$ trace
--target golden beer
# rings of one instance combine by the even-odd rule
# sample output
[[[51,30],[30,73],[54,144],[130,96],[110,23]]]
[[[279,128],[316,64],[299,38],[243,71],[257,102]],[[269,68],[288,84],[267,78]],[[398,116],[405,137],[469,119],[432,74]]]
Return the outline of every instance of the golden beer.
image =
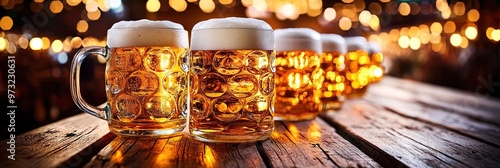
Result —
[[[345,57],[346,61],[346,70],[345,75],[346,79],[345,88],[344,92],[346,93],[347,97],[354,98],[363,96],[366,92],[369,83],[371,79],[370,64],[371,63],[370,58],[368,54],[367,43],[365,37],[356,36],[358,37],[349,37],[345,38],[347,43],[348,48],[348,52]]]
[[[323,51],[321,55],[321,69],[324,75],[324,82],[322,83],[320,100],[321,102],[321,111],[334,110],[340,109],[345,99],[345,95],[344,91],[345,87],[345,56],[344,56],[347,51],[347,46],[345,40],[342,36],[335,34],[322,34],[321,37],[322,41]]]
[[[321,53],[321,43],[320,34],[311,29],[305,28],[292,28],[288,29],[281,29],[275,30],[276,40],[275,39],[277,55],[276,56],[276,87],[275,110],[275,119],[292,121],[307,120],[313,119],[320,113],[320,104],[321,86],[324,79],[323,72],[320,68],[320,59],[318,53]]]
[[[293,51],[291,52],[277,52],[276,59],[276,65],[277,69],[276,76],[276,87],[275,110],[275,116],[277,120],[306,120],[315,118],[318,114],[320,109],[320,97],[321,92],[320,89],[323,77],[322,70],[319,69],[320,61],[318,54],[314,51]]]
[[[274,127],[273,115],[274,111],[273,105],[275,68],[274,61],[276,56],[273,47],[273,33],[271,27],[266,23],[257,19],[239,18],[225,18],[221,19],[212,19],[198,23],[193,30],[191,45],[192,49],[190,59],[191,65],[189,73],[190,97],[190,121],[189,130],[195,139],[208,142],[250,142],[264,140],[270,137]],[[271,38],[271,41],[261,41],[261,38]]]
[[[188,101],[189,96],[188,83],[189,59],[188,40],[187,31],[179,24],[168,21],[137,20],[139,21],[122,21],[114,24],[108,31],[106,47],[85,47],[78,52],[72,62],[71,85],[72,96],[75,103],[81,110],[107,121],[111,132],[119,135],[134,136],[166,136],[177,135],[184,129],[187,124]],[[107,100],[104,107],[95,107],[85,102],[80,95],[79,77],[81,64],[86,57],[92,54],[99,55],[106,58],[105,85]]]
[[[188,103],[188,49],[179,47],[119,47],[110,49],[110,55],[105,74],[107,100],[111,111],[110,126],[111,131],[126,134],[132,134],[141,130],[158,130],[155,132],[179,132],[185,127],[187,118]]]
[[[371,42],[369,44],[370,50],[370,54],[369,52],[371,62],[370,69],[371,74],[371,78],[370,82],[375,83],[381,80],[384,75],[384,68],[382,64],[384,58],[379,44]]]

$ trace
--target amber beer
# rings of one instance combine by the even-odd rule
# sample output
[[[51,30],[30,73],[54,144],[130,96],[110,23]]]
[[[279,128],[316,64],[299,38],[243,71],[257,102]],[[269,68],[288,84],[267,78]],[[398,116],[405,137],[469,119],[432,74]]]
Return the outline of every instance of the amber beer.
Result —
[[[370,42],[369,43],[369,54],[371,62],[370,69],[370,76],[371,80],[370,81],[371,83],[375,83],[379,81],[383,78],[385,71],[384,73],[384,68],[382,64],[382,63],[384,59],[381,49],[380,45],[378,43]]]
[[[265,22],[260,20],[247,18],[225,18],[221,19],[211,19],[197,23],[193,28],[191,40],[191,67],[189,72],[190,86],[190,121],[189,130],[195,139],[208,142],[248,142],[264,140],[270,137],[274,126],[273,115],[274,111],[273,104],[275,67],[274,63],[275,57],[273,40],[274,36],[272,28]]]
[[[322,70],[320,68],[320,60],[319,53],[321,53],[321,37],[319,33],[311,29],[305,28],[291,28],[287,29],[279,29],[275,30],[276,60],[276,68],[277,66],[276,79],[275,116],[275,120],[286,120],[290,121],[309,120],[315,118],[320,111],[320,103],[321,85],[324,79]]]
[[[354,98],[363,96],[366,92],[369,83],[371,79],[370,76],[371,72],[370,71],[370,57],[368,54],[369,49],[368,44],[365,38],[360,36],[356,36],[354,37],[346,37],[345,39],[347,44],[348,50],[346,56],[346,70],[345,75],[346,79],[346,83],[344,92],[346,93],[347,97]]]
[[[345,39],[341,36],[336,34],[321,34],[322,46],[323,51],[320,58],[321,60],[321,68],[324,78],[321,89],[321,93],[320,97],[321,103],[321,111],[335,110],[340,109],[345,99],[345,95],[344,91],[345,87],[345,71],[346,67],[345,62],[345,55],[347,52],[347,47]]]
[[[105,86],[107,99],[106,108],[99,108],[86,104],[80,96],[78,83],[74,82],[75,86],[72,87],[73,96],[77,105],[84,111],[107,120],[111,131],[116,134],[134,136],[167,136],[179,133],[184,129],[187,123],[188,99],[188,69],[189,71],[187,33],[180,24],[167,21],[155,21],[142,20],[138,21],[124,21],[114,24],[108,32],[107,48],[97,47],[85,48],[78,52],[72,65],[76,74],[72,80],[78,80],[80,62],[89,53],[103,55],[107,60],[105,74]]]

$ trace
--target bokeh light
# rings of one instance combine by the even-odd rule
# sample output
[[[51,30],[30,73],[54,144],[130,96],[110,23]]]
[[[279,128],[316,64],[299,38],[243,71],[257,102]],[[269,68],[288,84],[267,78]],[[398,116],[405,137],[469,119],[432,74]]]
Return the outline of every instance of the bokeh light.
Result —
[[[0,28],[3,30],[10,30],[13,26],[13,21],[11,17],[7,16],[3,16],[0,20]]]
[[[60,1],[52,1],[49,6],[50,9],[52,13],[56,13],[56,14],[61,12],[63,10],[63,6],[64,7],[62,2]]]
[[[438,22],[433,22],[435,23],[432,23],[430,28],[431,32],[432,33],[436,34],[440,34],[441,33],[443,28],[442,29],[442,25]]]
[[[458,1],[460,2],[457,2],[454,4],[453,13],[458,16],[461,16],[465,14],[466,7],[465,6],[464,2]]]
[[[351,20],[347,17],[342,17],[339,21],[339,25],[340,29],[346,31],[350,29],[352,25],[352,24]]]
[[[491,39],[498,42],[499,40],[500,42],[500,29],[496,29],[492,31],[491,34]]]
[[[208,13],[210,13],[214,11],[215,9],[215,3],[211,0],[200,0],[199,2],[199,6],[203,12]],[[256,6],[257,9],[261,9],[263,8],[259,8]],[[267,7],[267,5],[265,9],[264,7],[264,11]],[[265,4],[265,1],[264,2]]]
[[[323,18],[327,21],[329,22],[333,21],[336,17],[336,13],[335,9],[328,7],[330,8],[326,8],[323,14]]]
[[[451,45],[456,47],[460,45],[462,42],[462,37],[457,33],[455,33],[451,35],[450,38],[450,43]]]
[[[156,12],[160,9],[161,5],[160,1],[158,0],[148,0],[146,4],[146,8],[148,12]]]
[[[43,45],[43,42],[41,38],[35,37],[36,38],[32,38],[30,41],[29,45],[32,50],[38,50],[42,49]]]
[[[410,44],[410,38],[407,36],[401,36],[398,41],[399,46],[404,49],[408,48]]]
[[[409,47],[413,50],[418,50],[420,48],[421,44],[420,40],[418,40],[420,39],[416,37],[412,37],[409,42]]]
[[[52,42],[51,49],[52,51],[56,53],[58,53],[62,51],[63,49],[63,44],[61,40],[55,40]]]
[[[411,10],[411,8],[409,4],[405,2],[404,2],[400,3],[400,4],[398,8],[399,13],[403,16],[408,16],[410,14]]]
[[[42,49],[44,49],[44,50],[49,48],[51,43],[50,44],[50,39],[46,37],[43,37],[41,38],[42,42]]]
[[[24,35],[20,37],[18,41],[19,48],[20,47],[23,49],[27,49],[29,45],[29,41]]]
[[[87,31],[89,26],[88,27],[88,23],[84,20],[80,20],[77,24],[77,31],[81,33],[83,33]]]
[[[443,28],[444,32],[450,34],[454,32],[455,32],[456,28],[456,26],[454,22],[452,21],[448,21],[444,24]]]
[[[178,12],[182,12],[186,10],[187,6],[187,2],[184,0],[169,0],[169,4],[174,10]],[[232,0],[223,0],[219,2],[222,4],[227,5],[232,3]]]
[[[475,9],[471,9],[468,13],[467,16],[468,20],[472,22],[475,22],[479,20],[480,16],[480,15],[479,11]]]
[[[364,10],[360,12],[359,17],[358,19],[361,24],[365,26],[368,26],[370,23],[372,17],[370,12],[366,10]]]
[[[466,38],[473,40],[474,38],[475,40],[478,34],[478,31],[476,27],[472,26],[470,26],[466,28],[465,31],[465,37],[468,37]]]

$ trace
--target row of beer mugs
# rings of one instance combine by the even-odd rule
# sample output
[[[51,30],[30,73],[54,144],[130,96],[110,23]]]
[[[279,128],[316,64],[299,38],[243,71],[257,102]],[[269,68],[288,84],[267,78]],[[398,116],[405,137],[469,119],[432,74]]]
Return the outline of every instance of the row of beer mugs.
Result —
[[[189,120],[189,131],[194,139],[209,142],[248,142],[268,139],[274,128],[274,120],[302,120],[313,119],[320,111],[339,108],[349,84],[357,81],[363,75],[348,76],[349,69],[356,73],[368,65],[376,65],[359,58],[366,55],[366,41],[353,43],[355,56],[351,56],[345,51],[352,51],[348,41],[337,35],[324,35],[323,42],[320,34],[311,29],[302,28],[273,30],[270,25],[262,20],[236,17],[204,20],[193,27],[189,46],[187,31],[180,24],[168,21],[151,21],[147,20],[123,21],[114,24],[108,31],[106,47],[86,47],[77,52],[73,60],[71,70],[71,90],[74,101],[79,108],[97,117],[107,120],[111,132],[119,135],[136,136],[170,136],[180,134]],[[107,101],[103,106],[95,107],[85,102],[80,95],[79,77],[81,64],[87,55],[99,55],[106,58],[105,83]],[[351,57],[356,61],[360,65],[348,65]],[[340,87],[339,82],[347,85]],[[351,91],[362,88],[354,87]]]

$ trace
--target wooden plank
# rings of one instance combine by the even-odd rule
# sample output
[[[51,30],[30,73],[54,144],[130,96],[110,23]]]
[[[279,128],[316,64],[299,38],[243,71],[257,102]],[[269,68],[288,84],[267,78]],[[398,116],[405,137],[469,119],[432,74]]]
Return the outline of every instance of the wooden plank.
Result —
[[[112,140],[115,136],[109,132],[106,121],[99,119],[87,114],[80,114],[36,129],[21,135],[16,136],[16,149],[15,161],[5,159],[7,154],[6,152],[1,152],[0,166],[5,167],[38,167],[42,166],[46,167],[69,166],[73,167],[78,166],[87,161]],[[6,139],[0,143],[1,149],[7,149]]]
[[[452,90],[447,88],[434,86],[413,81],[389,78],[382,80],[383,82],[370,86],[369,93],[374,95],[396,99],[414,103],[440,110],[460,114],[473,120],[477,120],[479,122],[487,122],[495,125],[500,126],[500,100],[493,98],[487,98],[479,96],[474,96],[469,93]]]
[[[403,116],[444,128],[449,129],[454,131],[471,137],[494,146],[500,147],[500,127],[484,122],[480,122],[456,113],[439,109],[435,109],[428,106],[423,106],[420,104],[403,101],[396,99],[373,95],[374,94],[368,94],[363,98],[372,103],[380,105],[391,111]]]
[[[373,160],[335,132],[335,129],[330,126],[322,120],[318,118],[312,121],[294,122],[276,122],[275,131],[271,140],[260,143],[264,152],[264,156],[269,159],[272,167],[380,167],[380,165]]]
[[[209,143],[205,143],[190,139],[187,135],[161,139],[126,138],[120,137],[115,139],[107,146],[102,149],[85,167],[266,167],[254,143],[245,144]]]
[[[338,131],[342,131],[348,139],[352,139],[363,146],[362,150],[370,155],[379,155],[379,154],[391,156],[404,166],[415,167],[491,167],[495,165],[500,165],[500,149],[455,132],[417,121],[395,114],[379,106],[367,101],[358,99],[347,101],[338,113],[329,113],[323,116],[327,121],[336,127]],[[391,166],[386,164],[392,161],[379,161],[385,166]]]

